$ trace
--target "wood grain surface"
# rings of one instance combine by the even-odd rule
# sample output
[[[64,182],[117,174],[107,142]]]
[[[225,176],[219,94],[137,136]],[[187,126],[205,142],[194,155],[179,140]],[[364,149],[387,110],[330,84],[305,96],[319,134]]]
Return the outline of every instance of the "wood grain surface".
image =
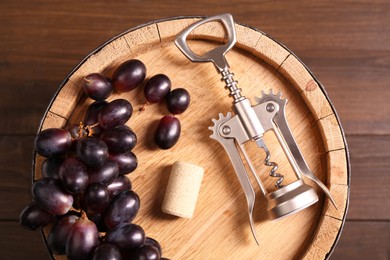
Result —
[[[264,92],[269,95],[283,94],[280,98],[287,99],[286,116],[295,138],[308,164],[319,179],[328,184],[338,209],[330,206],[328,200],[322,200],[314,206],[295,215],[275,222],[269,221],[265,208],[267,204],[256,184],[253,188],[257,194],[254,212],[254,225],[260,241],[270,241],[273,246],[267,244],[266,248],[255,244],[248,226],[243,226],[247,217],[243,194],[227,156],[221,147],[210,142],[208,126],[212,125],[212,117],[218,119],[218,113],[225,117],[232,104],[223,88],[220,78],[210,63],[194,64],[181,54],[173,42],[176,36],[199,18],[179,18],[150,23],[129,31],[109,42],[87,57],[68,78],[54,99],[42,123],[42,129],[77,124],[82,121],[86,110],[92,100],[85,97],[80,87],[86,74],[98,72],[110,77],[119,65],[129,59],[143,60],[147,68],[147,80],[153,75],[163,73],[171,78],[173,88],[185,87],[191,94],[191,105],[184,113],[177,116],[182,123],[180,142],[168,151],[158,149],[153,143],[153,129],[160,118],[167,113],[164,104],[150,105],[141,113],[135,113],[126,124],[137,133],[138,144],[134,150],[139,162],[137,169],[129,175],[134,190],[139,194],[143,206],[133,222],[142,226],[147,234],[160,242],[164,251],[163,256],[173,259],[253,259],[274,258],[285,259],[298,258],[313,259],[324,258],[332,250],[344,220],[349,191],[346,150],[340,127],[327,99],[310,73],[296,57],[282,46],[262,33],[236,23],[237,45],[225,55],[244,95],[250,100]],[[206,172],[200,192],[196,215],[190,220],[169,217],[160,210],[170,168],[175,161],[189,162],[203,167]],[[197,53],[203,53],[222,44],[225,40],[223,27],[216,21],[194,29],[187,44]],[[278,171],[285,175],[284,186],[296,180],[287,159],[283,154],[280,145],[272,133],[265,133],[264,139],[271,154],[271,160],[278,162]],[[246,144],[246,149],[259,177],[268,193],[274,191],[275,179],[268,177],[269,168],[263,166],[262,152],[256,145]],[[136,110],[146,102],[141,87],[127,93],[116,93],[107,100],[122,98],[130,101]],[[40,179],[42,157],[38,155],[35,164],[34,179]],[[286,245],[280,249],[276,241]]]
[[[0,99],[0,120],[1,204],[0,219],[2,239],[0,246],[3,259],[44,259],[48,257],[39,233],[22,230],[17,223],[19,211],[30,201],[32,146],[41,117],[60,83],[75,65],[92,50],[115,35],[137,25],[157,19],[182,15],[211,15],[230,11],[238,22],[258,28],[283,43],[301,59],[324,85],[336,108],[343,124],[350,149],[352,166],[351,203],[348,218],[339,243],[330,259],[389,259],[389,180],[388,174],[390,151],[390,108],[388,101],[390,97],[389,81],[390,4],[386,1],[318,1],[314,2],[300,1],[271,1],[267,2],[251,1],[195,1],[178,3],[174,1],[155,2],[149,1],[115,1],[105,2],[87,1],[83,2],[75,1],[60,2],[48,1],[2,1],[0,5]]]

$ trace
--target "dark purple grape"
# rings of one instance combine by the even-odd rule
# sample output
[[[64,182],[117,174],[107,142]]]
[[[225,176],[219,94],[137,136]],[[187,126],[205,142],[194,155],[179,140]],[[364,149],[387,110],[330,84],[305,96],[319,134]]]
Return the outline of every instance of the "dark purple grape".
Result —
[[[106,243],[102,243],[104,244],[100,244],[97,248],[96,246],[95,251],[94,249],[92,260],[122,260],[120,252],[118,248],[112,244]]]
[[[83,192],[86,188],[89,182],[88,177],[88,172],[86,167],[83,162],[81,162],[78,158],[74,157],[68,157],[62,164],[59,171],[59,175],[64,187],[69,193],[74,194],[79,194]]]
[[[106,144],[102,141],[101,140],[94,137],[90,137],[86,138],[80,139],[77,145],[77,156],[88,166],[95,167],[99,167],[106,163],[109,154],[108,153],[108,148]]]
[[[97,101],[88,106],[86,113],[85,111],[85,116],[83,122],[84,125],[92,126],[93,125],[97,123],[98,123],[98,118],[99,114],[102,110],[108,103],[109,102],[104,101],[98,102],[100,101]]]
[[[143,229],[139,226],[135,224],[128,223],[124,223],[124,224],[117,226],[114,228],[109,230],[106,234],[106,242],[111,243],[118,247],[121,250],[131,250],[132,248],[139,247],[143,245],[145,241],[145,233]]]
[[[146,74],[146,66],[141,61],[136,59],[131,60],[127,61],[120,65],[114,73],[113,78],[113,84],[116,91],[121,92],[126,92],[130,91],[135,88],[142,83],[145,78]]]
[[[89,259],[92,255],[94,249],[98,246],[99,242],[99,236],[97,228],[95,224],[91,221],[87,219],[78,219],[72,226],[69,232],[66,244],[66,254],[70,260],[76,259],[80,260]]]
[[[117,99],[112,101],[103,108],[99,115],[99,125],[105,129],[112,129],[123,125],[128,121],[132,114],[133,110],[132,106],[127,100],[121,99]]]
[[[96,213],[86,212],[88,219],[95,223],[99,232],[107,232],[108,230],[108,229],[104,222],[104,214],[102,213]]]
[[[137,168],[138,164],[138,160],[134,153],[130,152],[126,152],[128,153],[118,154],[112,154],[110,155],[110,159],[116,162],[118,165],[119,170],[119,174],[127,174],[132,172]]]
[[[173,90],[168,94],[166,101],[167,103],[167,107],[169,111],[169,112],[175,115],[183,113],[188,107],[190,103],[190,95],[188,91],[186,89],[182,88],[178,88]]]
[[[43,227],[50,223],[54,218],[53,214],[50,213],[46,211],[41,208],[34,202],[32,202],[32,203],[25,207],[20,214],[19,219],[20,223],[22,226],[31,230],[35,230]]]
[[[126,176],[119,174],[116,179],[107,187],[111,194],[112,198],[114,197],[123,191],[130,190],[132,187],[130,180]]]
[[[59,179],[59,170],[64,160],[60,157],[50,157],[52,158],[48,158],[43,161],[41,168],[42,177],[46,178],[50,178]]]
[[[145,245],[149,245],[152,246],[156,248],[160,256],[162,255],[162,249],[160,244],[159,243],[159,242],[152,238],[148,237],[146,237]]]
[[[109,97],[112,94],[113,90],[113,86],[111,80],[103,75],[99,73],[94,73],[87,75],[84,79],[83,86],[82,86],[85,93],[91,98],[98,101],[102,101]]]
[[[60,155],[67,152],[71,148],[72,142],[71,135],[67,130],[56,128],[50,128],[44,130],[39,133],[35,140],[35,149],[37,153],[45,157],[51,157],[55,156]]]
[[[180,122],[176,117],[172,116],[164,116],[159,122],[159,124],[155,133],[155,143],[162,149],[169,149],[173,147],[177,142],[180,136],[181,126]]]
[[[108,191],[107,186],[104,185],[99,183],[94,183],[89,185],[85,191],[84,196],[84,204],[88,212],[95,213],[100,213],[104,212],[109,205],[111,200],[110,192]]]
[[[115,197],[111,202],[105,213],[104,222],[108,228],[112,228],[122,223],[130,223],[134,219],[137,214],[140,207],[140,200],[138,196],[135,192],[131,190],[127,190],[122,192]]]
[[[70,230],[72,226],[79,218],[80,217],[74,214],[68,214],[57,220],[48,234],[47,239],[47,243],[49,247],[53,253],[62,255],[66,253],[66,243]]]
[[[145,244],[143,246],[135,248],[130,251],[124,251],[123,254],[122,253],[124,259],[141,260],[158,260],[160,259],[160,255],[157,249],[154,247],[150,245]]]
[[[130,151],[134,148],[137,142],[137,138],[135,134],[132,130],[125,126],[124,126],[113,129],[109,129],[104,131],[100,137],[102,141],[104,141],[108,147],[110,153],[114,154],[123,153]]]
[[[106,185],[108,185],[113,182],[118,175],[119,174],[119,170],[118,166],[116,162],[110,159],[108,159],[105,164],[99,167],[95,168],[90,168],[89,175],[89,182],[90,184],[95,183],[100,183]]]
[[[60,181],[52,178],[42,178],[35,182],[32,186],[32,193],[33,197],[38,205],[43,209],[55,215],[62,215],[68,212],[72,206],[73,202],[73,196],[65,191],[62,187]]]
[[[149,79],[145,86],[144,91],[144,95],[146,99],[149,103],[157,103],[161,102],[170,91],[171,89],[171,82],[169,78],[166,75],[162,74],[157,74]]]

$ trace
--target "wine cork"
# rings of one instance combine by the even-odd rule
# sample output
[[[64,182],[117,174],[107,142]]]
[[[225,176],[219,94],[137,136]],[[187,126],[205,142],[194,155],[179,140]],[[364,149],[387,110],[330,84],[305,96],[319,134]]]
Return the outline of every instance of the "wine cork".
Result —
[[[162,206],[162,212],[185,218],[192,218],[194,213],[197,200],[203,176],[204,170],[202,167],[193,164],[177,161],[173,164],[169,179]]]

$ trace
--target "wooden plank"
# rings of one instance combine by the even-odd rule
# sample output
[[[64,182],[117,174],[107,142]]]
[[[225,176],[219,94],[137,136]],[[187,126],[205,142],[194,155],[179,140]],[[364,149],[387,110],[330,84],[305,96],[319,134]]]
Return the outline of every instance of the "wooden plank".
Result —
[[[249,53],[253,53],[259,41],[263,35],[263,34],[258,31],[243,25],[236,24],[235,26],[237,39],[236,46],[241,48],[245,50]]]
[[[358,220],[362,219],[379,220],[390,220],[390,177],[389,173],[390,165],[390,136],[347,136],[351,157],[352,174],[351,183],[351,206],[348,215],[348,219],[353,219]]]
[[[1,259],[6,260],[18,260],[29,259],[34,260],[49,259],[49,255],[47,251],[42,237],[40,231],[32,231],[22,228],[18,222],[14,221],[0,221],[0,235],[7,239],[1,239],[0,242]]]
[[[346,213],[347,209],[346,208],[348,199],[349,191],[349,187],[346,185],[331,184],[329,188],[330,191],[334,199],[336,206],[336,208],[327,197],[324,208],[325,215],[335,219],[342,220],[345,218]]]
[[[67,123],[67,119],[54,113],[50,111],[48,111],[47,115],[46,113],[46,118],[43,123],[41,127],[41,131],[42,130],[49,128],[61,128],[65,127],[66,123]]]
[[[0,78],[0,84],[5,87],[0,87],[0,134],[7,134],[12,135],[19,134],[23,135],[36,133],[37,129],[51,99],[55,92],[59,82],[40,80],[28,82],[28,80],[22,82],[18,82],[15,80],[7,81]],[[15,66],[13,70],[24,69],[26,68],[17,68],[20,66]],[[0,76],[2,70],[0,68]],[[62,76],[59,76],[59,81]]]
[[[323,92],[316,81],[301,61],[294,56],[290,54],[281,64],[278,70],[283,76],[287,78],[301,95],[309,109],[311,110],[312,114],[317,121],[323,118],[333,114],[332,108],[331,107]]]
[[[322,50],[309,50],[305,51],[304,57],[300,57],[322,83],[325,87],[342,121],[343,126],[347,133],[352,134],[390,134],[390,106],[388,106],[388,102],[390,95],[387,82],[390,82],[390,76],[386,68],[390,67],[390,60],[387,55],[387,52],[382,50],[373,51],[357,50],[352,48],[347,50],[340,50],[334,49],[326,51]]]
[[[348,183],[348,173],[346,155],[346,149],[343,149],[339,150],[329,151],[327,154],[327,167],[332,173],[327,180],[328,185],[332,184],[336,184],[347,185]]]
[[[320,259],[325,258],[325,256],[330,250],[339,232],[340,228],[341,220],[325,215],[321,220],[322,222],[313,238],[313,242],[309,244],[309,249],[302,259],[312,259]]]
[[[389,259],[390,223],[390,222],[370,221],[346,221],[342,235],[330,259],[334,260],[355,259]]]
[[[167,41],[173,41],[180,32],[189,26],[189,20],[187,19],[183,19],[176,21],[177,22],[171,20],[158,22],[156,23],[158,30],[159,35],[162,42]]]
[[[324,118],[320,119],[317,123],[325,143],[325,147],[327,152],[332,151],[343,149],[345,148],[345,146],[343,138],[341,134],[341,130],[335,115],[331,115]]]
[[[287,58],[290,54],[290,52],[285,49],[285,48],[281,46],[267,35],[262,35],[257,42],[255,47],[254,54],[255,55],[259,57],[272,66],[276,69],[278,69],[281,65]]]
[[[32,162],[32,156],[34,137],[32,136],[0,136],[0,165],[1,169],[0,180],[0,197],[2,198],[0,201],[0,220],[9,219],[15,220],[18,219],[20,212],[26,205],[30,203],[32,198],[31,194],[32,174],[31,168]]]

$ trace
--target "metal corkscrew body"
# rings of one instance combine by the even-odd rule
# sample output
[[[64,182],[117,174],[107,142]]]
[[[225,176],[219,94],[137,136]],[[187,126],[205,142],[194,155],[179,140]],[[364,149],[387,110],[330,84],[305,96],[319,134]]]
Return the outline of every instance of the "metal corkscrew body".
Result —
[[[308,207],[319,200],[315,190],[303,182],[302,175],[314,181],[324,192],[334,205],[334,201],[328,189],[311,171],[307,165],[289,128],[285,114],[287,100],[281,98],[281,93],[275,94],[272,91],[268,93],[263,92],[261,97],[256,98],[256,104],[252,105],[250,100],[243,96],[237,82],[234,77],[225,58],[225,54],[233,47],[236,41],[234,22],[231,14],[222,14],[201,20],[191,25],[178,35],[175,42],[177,46],[187,58],[195,62],[213,62],[217,70],[222,76],[221,80],[225,83],[225,87],[229,92],[229,96],[233,98],[234,116],[230,112],[225,116],[220,113],[218,119],[212,119],[214,125],[208,128],[213,132],[210,137],[220,143],[225,150],[232,164],[246,197],[251,230],[256,242],[258,242],[253,216],[254,203],[256,198],[252,183],[249,178],[249,174],[253,175],[267,201],[267,211],[270,219],[277,219],[292,214]],[[201,56],[194,53],[187,44],[187,38],[190,32],[199,26],[209,22],[219,22],[224,26],[227,37],[227,43],[209,51]],[[287,185],[282,185],[285,176],[277,172],[278,166],[276,162],[271,161],[271,154],[263,139],[264,134],[269,131],[273,131],[295,173],[297,180]],[[261,181],[255,168],[244,147],[245,142],[255,142],[265,153],[264,165],[270,167],[269,176],[277,178],[275,185],[278,189],[272,192],[267,191]]]

